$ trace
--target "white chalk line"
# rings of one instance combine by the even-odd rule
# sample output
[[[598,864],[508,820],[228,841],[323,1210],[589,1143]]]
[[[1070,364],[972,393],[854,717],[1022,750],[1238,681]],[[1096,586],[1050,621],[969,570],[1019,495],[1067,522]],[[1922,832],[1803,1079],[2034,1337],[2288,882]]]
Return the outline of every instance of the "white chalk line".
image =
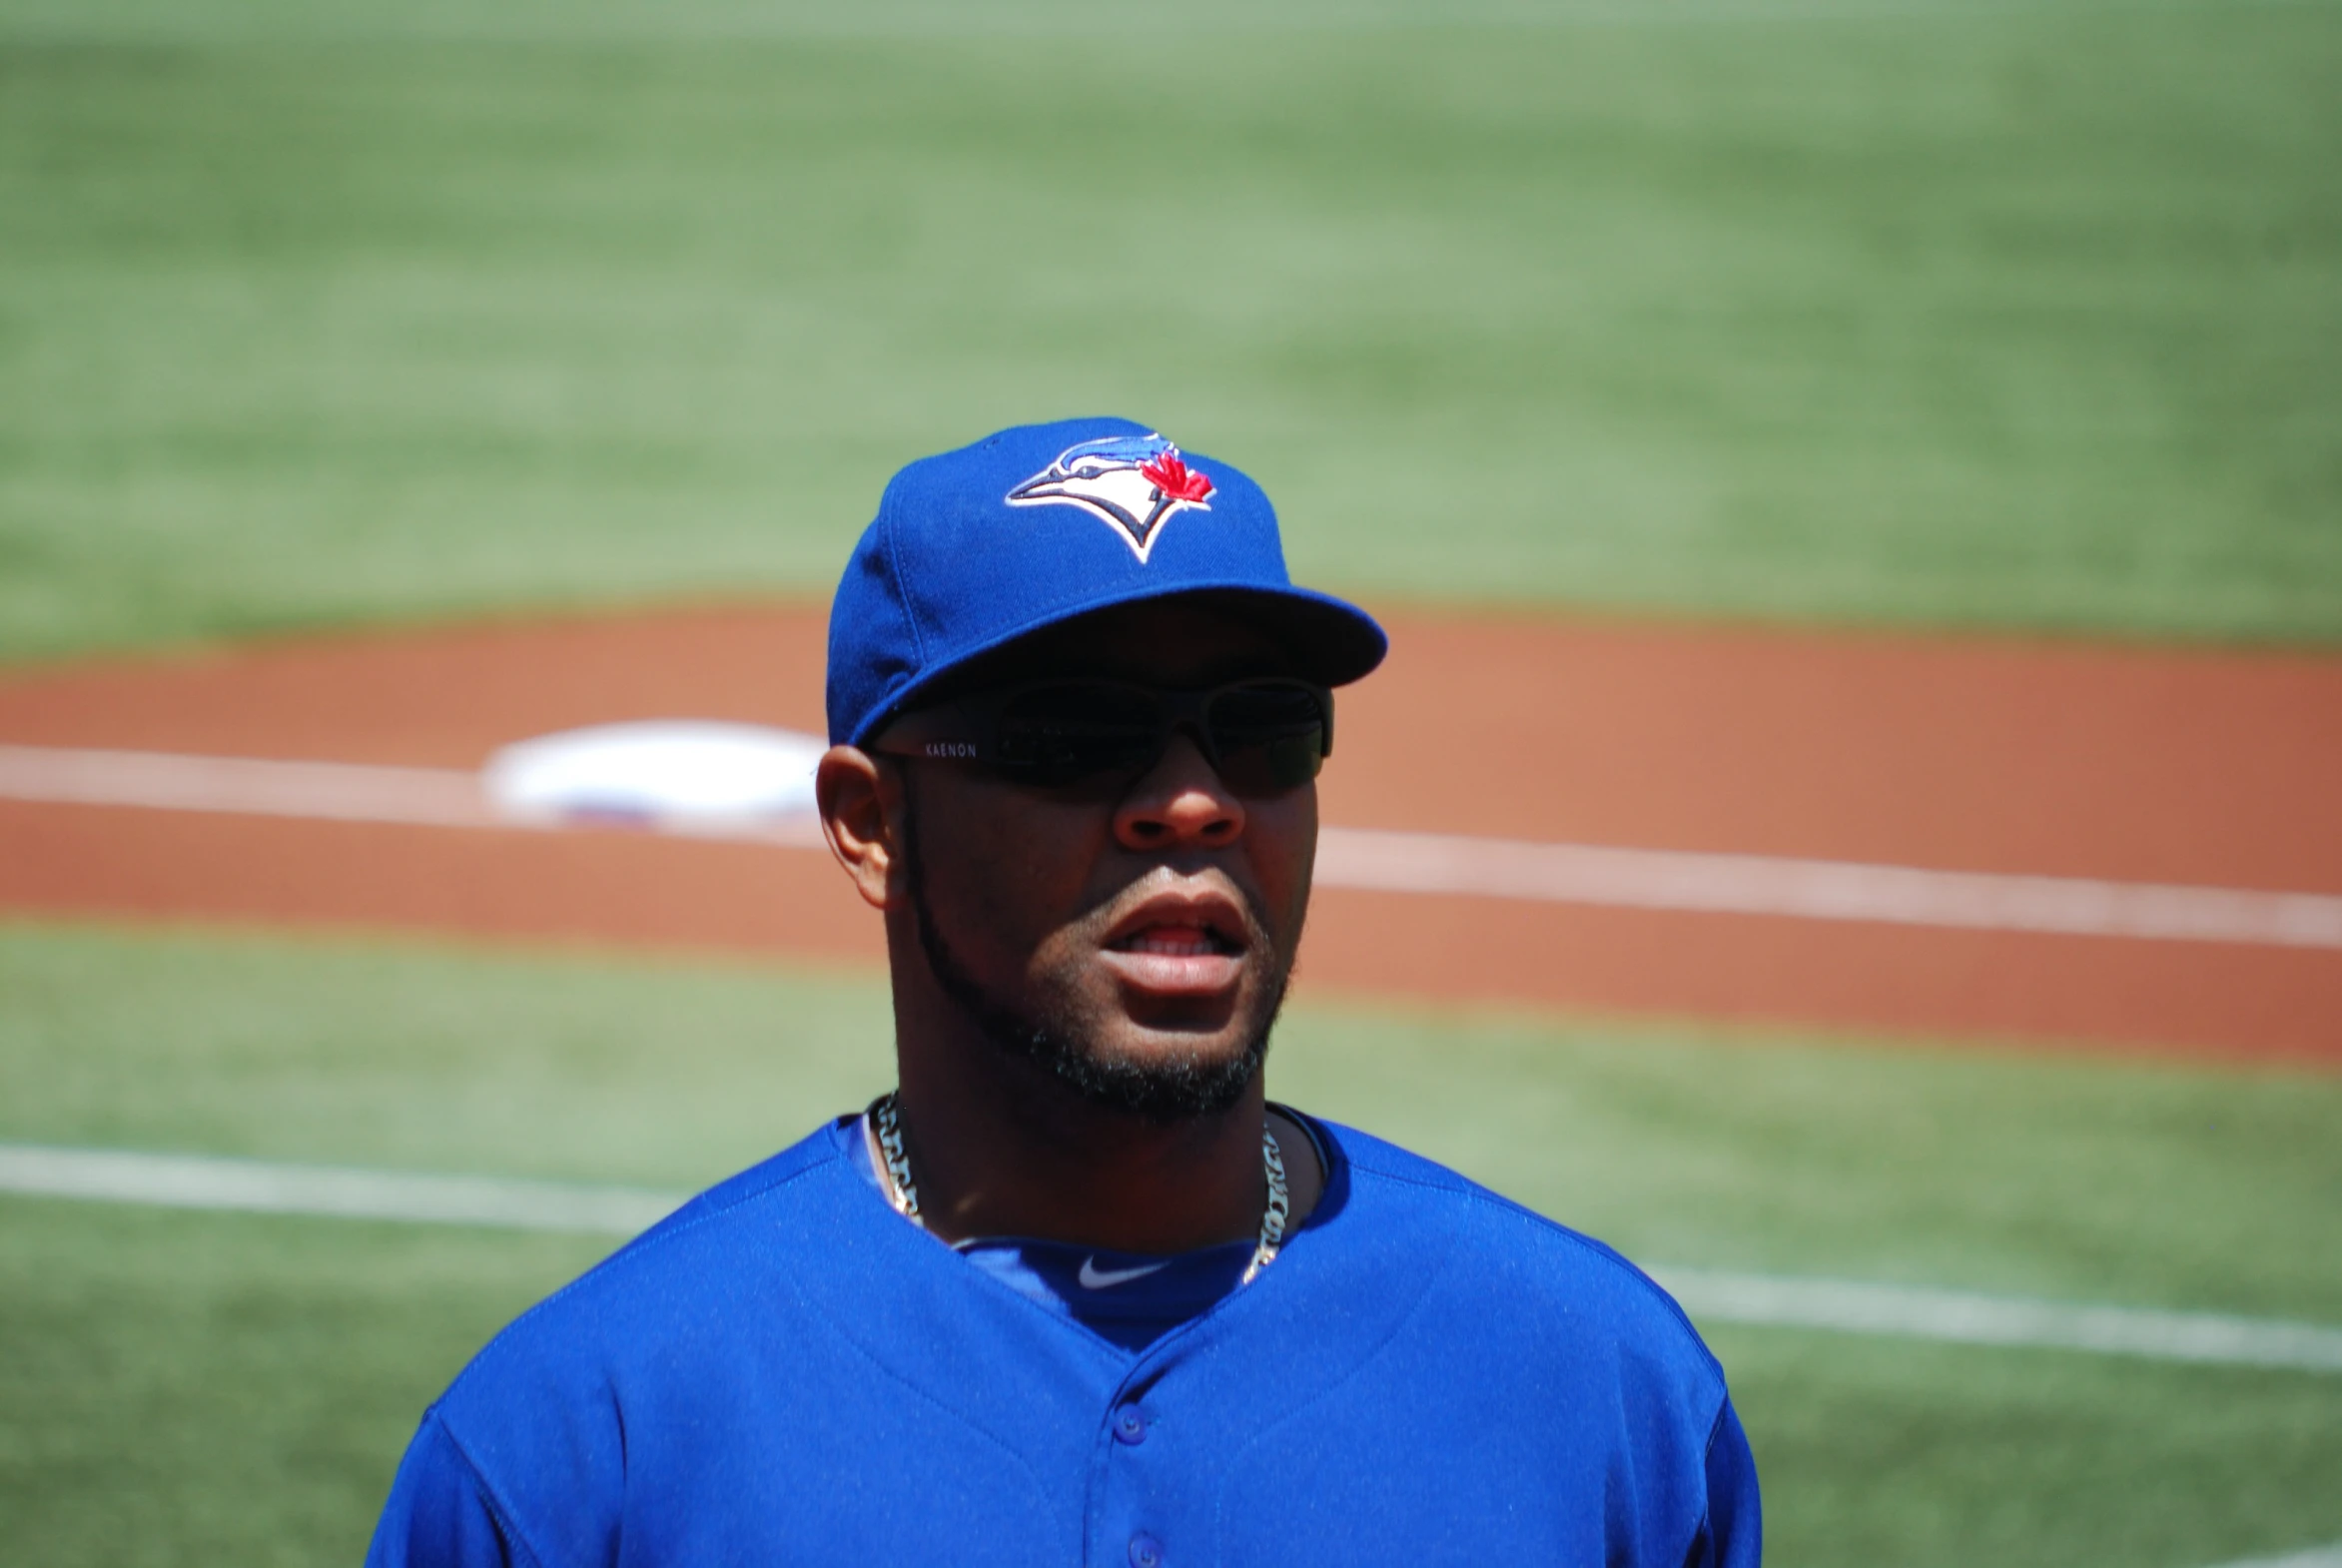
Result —
[[[687,1195],[620,1186],[287,1164],[235,1159],[0,1143],[0,1192],[190,1208],[627,1235],[636,1233],[678,1206]]]
[[[2220,1565],[2219,1568],[2342,1568],[2342,1541],[2283,1555],[2240,1560]]]
[[[241,1159],[0,1143],[0,1191],[26,1195],[202,1209],[590,1233],[624,1237],[636,1233],[684,1202],[686,1194],[633,1187],[290,1164]],[[1659,1267],[1652,1273],[1696,1318],[1717,1322],[1921,1338],[1972,1344],[2090,1351],[2166,1360],[2342,1373],[2342,1329],[2270,1319],[2057,1302],[1963,1291],[1684,1267]]]
[[[1744,854],[1692,852],[1331,827],[1321,831],[1316,877],[1320,886],[1355,890],[1500,898],[1604,907],[2117,938],[2342,950],[2342,896],[1973,872]],[[457,770],[0,745],[0,799],[470,828],[566,828],[572,821],[499,815],[473,773]],[[806,818],[717,819],[637,820],[626,825],[654,832],[809,848],[823,846],[818,823]]]
[[[503,812],[491,801],[479,774],[465,770],[307,761],[290,761],[115,750],[55,748],[0,744],[0,800],[173,810],[454,828],[564,830],[582,827],[624,828],[674,836],[712,838],[814,848],[825,846],[818,822],[802,818],[574,819]]]
[[[499,826],[476,774],[448,769],[254,759],[130,751],[0,746],[0,798],[37,802],[101,805],[454,827]]]
[[[728,40],[838,37],[887,39],[1102,38],[1163,33],[1364,34],[1480,28],[1532,31],[1593,27],[1843,23],[1921,24],[2011,17],[2051,19],[2164,14],[2217,16],[2238,11],[2321,8],[2332,0],[2062,0],[2049,7],[2017,0],[1689,0],[1636,4],[1607,0],[1480,0],[1440,8],[1406,3],[1313,4],[1268,8],[1209,3],[1165,7],[903,3],[864,7],[746,5],[719,0],[684,7],[611,4],[522,8],[432,5],[403,7],[395,27],[314,7],[263,6],[230,22],[214,16],[183,23],[166,7],[140,8],[43,5],[9,19],[7,32],[31,38],[138,40],[300,35],[341,41],[409,38],[481,40]]]
[[[2342,1372],[2342,1329],[2241,1316],[2074,1303],[1940,1288],[1655,1265],[1650,1272],[1696,1318],[1720,1322],[1913,1337],[1972,1344],[2069,1349],[2182,1361]]]
[[[2342,949],[2342,896],[2072,878],[1951,871],[1812,859],[1519,841],[1329,827],[1320,831],[1319,885],[1398,892],[1449,893],[1654,910],[1771,916],[2052,934]]]

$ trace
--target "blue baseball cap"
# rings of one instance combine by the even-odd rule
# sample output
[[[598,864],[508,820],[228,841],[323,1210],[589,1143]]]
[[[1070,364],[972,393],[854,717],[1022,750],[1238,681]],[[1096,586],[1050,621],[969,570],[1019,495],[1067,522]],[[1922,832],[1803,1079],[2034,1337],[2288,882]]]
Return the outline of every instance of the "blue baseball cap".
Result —
[[[1293,586],[1285,565],[1273,509],[1258,485],[1230,464],[1181,450],[1149,427],[1124,419],[1097,417],[1013,427],[961,448],[915,461],[894,475],[853,553],[833,601],[829,630],[826,709],[832,744],[863,744],[942,675],[1031,633],[1108,606],[1182,595],[1203,595],[1263,624],[1301,663],[1303,673],[1329,686],[1356,680],[1378,665],[1388,648],[1385,633],[1367,613],[1337,598]]]

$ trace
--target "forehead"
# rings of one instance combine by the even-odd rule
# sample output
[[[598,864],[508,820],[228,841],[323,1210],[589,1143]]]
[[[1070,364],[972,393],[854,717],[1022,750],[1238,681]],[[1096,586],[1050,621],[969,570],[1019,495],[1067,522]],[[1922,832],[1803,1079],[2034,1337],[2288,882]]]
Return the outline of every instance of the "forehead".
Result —
[[[1222,606],[1196,601],[1163,600],[1114,606],[1038,632],[984,658],[969,670],[962,689],[1061,675],[1105,676],[1171,686],[1205,686],[1248,676],[1294,673],[1296,663],[1282,644],[1254,621]]]

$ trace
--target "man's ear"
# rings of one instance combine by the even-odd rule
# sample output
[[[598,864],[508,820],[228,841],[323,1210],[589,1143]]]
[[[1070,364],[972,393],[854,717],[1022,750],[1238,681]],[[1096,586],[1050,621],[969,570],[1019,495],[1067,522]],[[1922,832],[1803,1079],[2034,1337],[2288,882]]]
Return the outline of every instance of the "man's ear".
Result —
[[[815,775],[816,798],[827,842],[866,902],[882,911],[889,906],[895,878],[903,865],[900,827],[902,802],[899,775],[856,747],[837,745],[821,756]]]

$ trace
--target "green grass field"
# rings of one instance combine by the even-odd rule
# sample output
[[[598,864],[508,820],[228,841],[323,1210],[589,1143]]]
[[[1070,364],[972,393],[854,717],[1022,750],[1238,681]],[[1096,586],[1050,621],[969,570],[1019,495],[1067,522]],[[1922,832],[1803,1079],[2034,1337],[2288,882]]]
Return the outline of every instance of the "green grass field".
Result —
[[[954,7],[719,4],[421,5],[0,0],[0,657],[363,619],[767,589],[826,592],[886,473],[904,458],[1021,418],[1120,408],[1255,470],[1280,499],[1303,573],[1368,595],[2334,642],[2342,621],[2342,8],[2330,3],[1989,6],[1887,0],[1809,8],[1649,5],[1002,6],[973,29]]]
[[[1270,1068],[1275,1093],[1396,1138],[1648,1258],[2342,1320],[2341,1082],[1842,1043],[1825,1046],[1718,1032],[1303,1006],[1281,1028]],[[694,1186],[753,1161],[889,1082],[887,1008],[878,979],[381,944],[0,927],[0,1139]],[[13,1562],[352,1562],[420,1408],[493,1328],[596,1257],[595,1241],[319,1219],[176,1213],[14,1197],[0,1207],[0,1505]],[[2342,1535],[2342,1378],[1740,1327],[1716,1331],[1767,1480],[1776,1561],[1818,1565],[2201,1565]]]
[[[2336,646],[2342,642],[2342,13],[2337,0],[0,0],[0,664],[272,631],[716,595],[825,593],[894,465],[1014,419],[1123,410],[1254,471],[1280,500],[1297,574],[1386,604],[1403,600]],[[1351,1009],[1304,996],[1278,1036],[1275,1092],[1413,1146],[1649,1260],[2342,1322],[2342,1080],[1589,1021]],[[885,999],[873,977],[368,942],[0,925],[0,1140],[689,1186],[748,1163],[887,1083]],[[0,1198],[0,1561],[63,1565],[354,1562],[420,1407],[497,1325],[599,1255],[591,1239]],[[2342,1378],[1730,1326],[1713,1331],[1754,1438],[1780,1564],[2190,1568],[2342,1538]]]

